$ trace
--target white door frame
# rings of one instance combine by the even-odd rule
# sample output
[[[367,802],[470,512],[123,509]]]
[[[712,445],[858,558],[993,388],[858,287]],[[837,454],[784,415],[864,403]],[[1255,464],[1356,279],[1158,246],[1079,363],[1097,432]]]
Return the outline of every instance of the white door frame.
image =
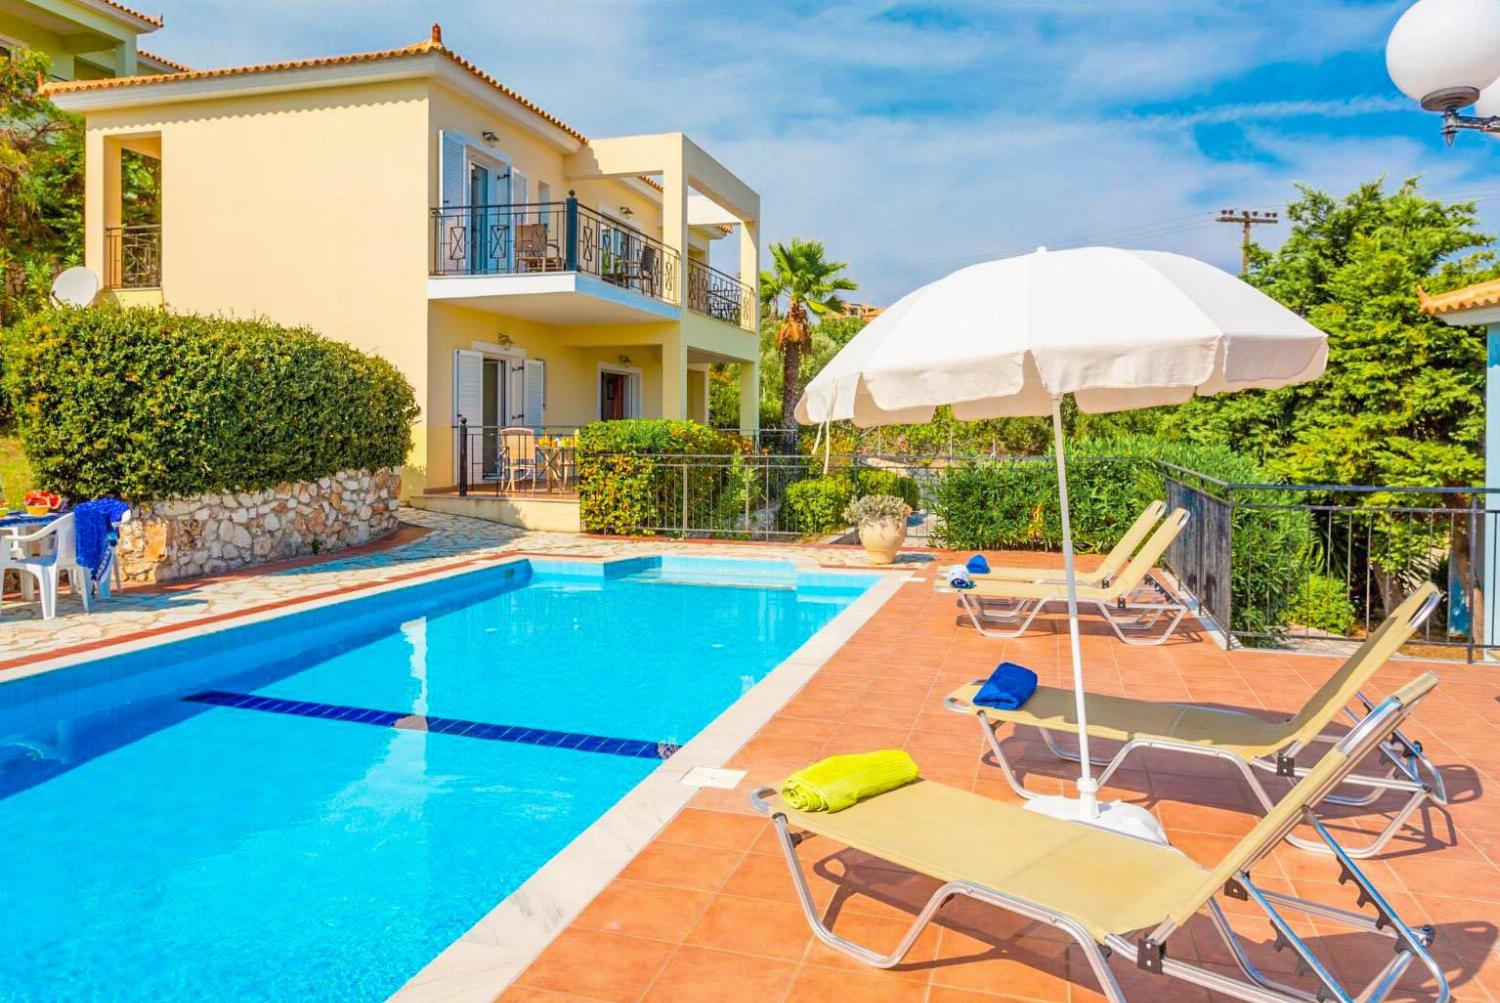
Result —
[[[626,376],[628,396],[626,404],[626,418],[641,418],[643,409],[643,373],[641,368],[601,362],[597,366],[597,372],[595,380],[596,402],[594,413],[596,420],[602,420],[602,376],[607,373]]]

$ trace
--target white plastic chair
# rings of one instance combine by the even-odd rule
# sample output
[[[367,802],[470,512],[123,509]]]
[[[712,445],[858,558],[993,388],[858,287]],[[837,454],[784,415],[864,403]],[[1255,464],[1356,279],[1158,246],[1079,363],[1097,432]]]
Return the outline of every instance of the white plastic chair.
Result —
[[[81,597],[86,612],[92,610],[92,591],[91,572],[78,563],[76,530],[73,513],[66,513],[33,533],[12,536],[0,542],[0,576],[8,568],[36,578],[41,593],[42,615],[44,620],[55,618],[61,575],[66,572],[71,590]],[[32,554],[34,547],[44,552]]]

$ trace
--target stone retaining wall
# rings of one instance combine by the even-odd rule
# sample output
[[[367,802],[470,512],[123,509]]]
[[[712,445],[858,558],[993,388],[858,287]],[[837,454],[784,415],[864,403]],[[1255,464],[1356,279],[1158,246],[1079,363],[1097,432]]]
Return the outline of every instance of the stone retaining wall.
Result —
[[[164,582],[341,549],[378,539],[398,527],[400,476],[395,468],[367,471],[351,470],[310,482],[287,483],[263,491],[216,494],[138,505],[122,529],[118,553],[121,568],[128,582]]]

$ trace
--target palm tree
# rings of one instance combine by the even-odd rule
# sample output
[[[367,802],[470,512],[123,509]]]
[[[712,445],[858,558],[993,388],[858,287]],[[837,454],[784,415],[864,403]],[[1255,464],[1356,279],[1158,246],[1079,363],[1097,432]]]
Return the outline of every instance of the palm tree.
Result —
[[[776,344],[783,361],[782,428],[790,430],[796,429],[795,408],[801,392],[801,359],[811,342],[811,326],[818,317],[841,313],[846,306],[836,293],[859,288],[854,281],[838,274],[846,267],[846,263],[825,261],[825,248],[821,241],[794,239],[787,244],[775,244],[770,247],[773,269],[762,272],[760,284],[763,318],[776,323]]]

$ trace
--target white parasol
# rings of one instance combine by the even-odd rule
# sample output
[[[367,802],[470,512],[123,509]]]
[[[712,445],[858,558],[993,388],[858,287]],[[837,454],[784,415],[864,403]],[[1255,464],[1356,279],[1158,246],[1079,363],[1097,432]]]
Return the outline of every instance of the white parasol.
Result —
[[[1060,402],[1069,393],[1083,412],[1109,412],[1185,402],[1194,396],[1295,384],[1319,377],[1327,362],[1327,336],[1294,313],[1234,276],[1196,259],[1170,253],[1093,247],[1019,256],[966,267],[903,297],[851,340],[809,384],[797,408],[797,418],[808,425],[848,419],[860,426],[925,422],[944,404],[960,419],[1051,415],[1056,449],[1071,653],[1082,759],[1077,798],[1035,798],[1028,808],[1165,839],[1148,811],[1118,803],[1100,807],[1090,762]]]

